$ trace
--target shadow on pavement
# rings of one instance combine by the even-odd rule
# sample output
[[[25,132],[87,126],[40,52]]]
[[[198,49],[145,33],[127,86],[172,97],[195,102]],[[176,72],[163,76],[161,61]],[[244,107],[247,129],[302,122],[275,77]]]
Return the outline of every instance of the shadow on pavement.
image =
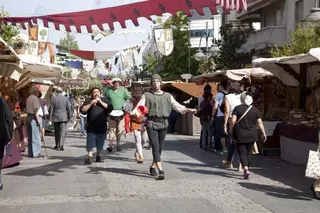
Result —
[[[126,175],[138,177],[154,179],[156,178],[151,176],[146,172],[141,172],[140,170],[136,170],[123,168],[109,168],[93,167],[89,167],[90,171],[86,173],[90,173],[99,174],[100,171],[104,171],[105,172],[121,174]]]
[[[55,156],[51,156],[47,158],[49,159],[47,160],[60,160],[59,162],[55,162],[50,164],[46,164],[41,166],[29,168],[21,170],[8,173],[5,175],[25,176],[25,177],[40,176],[52,176],[56,175],[53,173],[61,173],[65,172],[64,169],[78,169],[74,166],[78,165],[82,165],[83,160],[85,156],[79,157],[69,157]]]
[[[212,152],[208,151],[200,150],[198,140],[190,139],[182,139],[184,140],[177,141],[169,140],[165,142],[164,150],[173,151],[179,152],[192,158],[202,163],[171,161],[166,162],[168,163],[182,166],[185,168],[180,168],[181,171],[189,172],[193,172],[201,174],[207,174],[220,175],[229,178],[238,178],[232,175],[232,171],[226,169],[222,167],[221,162],[227,157],[225,156],[217,155]],[[268,178],[274,181],[280,182],[302,192],[306,194],[310,194],[308,189],[312,182],[313,181],[304,177],[305,172],[305,168],[300,166],[296,166],[289,163],[283,161],[277,156],[272,157],[266,156],[252,156],[252,166],[250,170],[254,173],[263,177]],[[207,170],[209,168],[214,168],[223,170],[226,172],[219,172]],[[278,191],[282,188],[273,188]],[[203,167],[203,170],[199,169],[199,167]],[[272,187],[268,189],[272,192]],[[278,194],[276,190],[274,194]],[[297,193],[293,194],[297,196]],[[285,188],[282,190],[286,190]]]
[[[299,191],[288,188],[279,187],[268,185],[258,184],[254,183],[250,183],[240,182],[242,183],[237,183],[241,186],[248,189],[257,191],[265,193],[267,195],[283,199],[287,199],[300,200],[308,201],[312,200],[311,195],[310,197],[304,192]]]

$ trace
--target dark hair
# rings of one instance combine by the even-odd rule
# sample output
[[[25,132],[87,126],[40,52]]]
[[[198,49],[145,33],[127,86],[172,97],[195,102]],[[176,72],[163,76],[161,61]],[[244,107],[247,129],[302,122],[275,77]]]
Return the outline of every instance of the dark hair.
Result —
[[[224,89],[227,89],[229,81],[228,83],[228,80],[225,79],[221,81],[220,84]]]
[[[205,84],[204,91],[204,92],[209,91],[213,90],[212,89],[212,88],[208,83],[206,86]]]
[[[38,98],[41,98],[42,97],[42,93],[43,92],[39,91],[38,96]]]
[[[229,93],[239,94],[242,93],[242,88],[240,83],[236,81],[233,81],[233,80],[229,82]]]
[[[92,87],[90,91],[91,95],[93,91],[97,89],[100,91],[101,94],[101,89],[98,87]]]
[[[213,94],[211,92],[207,91],[205,93],[204,91],[203,97],[206,101],[208,98],[212,98],[213,96]]]

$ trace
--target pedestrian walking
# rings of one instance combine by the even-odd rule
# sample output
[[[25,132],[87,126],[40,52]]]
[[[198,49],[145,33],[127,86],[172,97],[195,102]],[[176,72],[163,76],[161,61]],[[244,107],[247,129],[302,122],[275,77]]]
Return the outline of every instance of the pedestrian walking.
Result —
[[[144,160],[143,151],[143,147],[144,143],[146,143],[148,139],[148,136],[145,128],[143,124],[145,120],[145,116],[144,114],[140,114],[140,116],[130,116],[130,131],[133,132],[134,137],[136,146],[135,154],[134,155],[137,162],[138,163],[142,163]],[[135,86],[133,90],[133,95],[132,99],[128,100],[123,107],[126,112],[126,113],[130,114],[132,110],[136,107],[142,96],[144,92],[143,88],[140,86]]]
[[[99,87],[95,87],[91,89],[91,97],[87,98],[83,104],[80,109],[81,113],[87,115],[87,133],[86,148],[88,153],[88,157],[85,161],[86,164],[92,164],[93,160],[93,151],[97,149],[96,162],[103,162],[101,154],[106,140],[107,122],[107,118],[113,107],[107,103],[107,99],[101,97],[101,91]]]
[[[1,131],[0,138],[0,191],[3,187],[3,185],[1,175],[1,171],[3,163],[2,162],[4,155],[5,146],[10,142],[13,136],[13,119],[11,111],[8,105],[5,100],[1,97],[0,98],[0,133]]]
[[[166,178],[163,169],[161,159],[161,155],[168,126],[168,118],[170,114],[172,109],[180,113],[195,113],[198,111],[195,109],[190,109],[180,104],[174,99],[172,95],[161,90],[161,83],[162,83],[160,75],[154,74],[151,78],[151,82],[152,92],[146,92],[141,98],[137,106],[132,112],[131,115],[139,117],[141,113],[139,110],[139,106],[146,106],[148,110],[146,127],[152,149],[153,161],[149,171],[152,176],[158,176],[157,180],[162,180]],[[159,176],[155,169],[158,168]]]
[[[251,105],[253,101],[251,94],[247,92],[243,92],[240,97],[240,99],[242,104],[235,107],[233,111],[231,120],[230,125],[230,131],[232,134],[233,140],[236,145],[238,152],[240,156],[240,161],[244,169],[244,173],[243,176],[245,179],[249,179],[249,168],[251,161],[251,154],[254,142],[258,141],[258,135],[257,126],[261,131],[263,140],[266,140],[266,135],[265,131],[260,115],[259,110],[255,107]]]
[[[242,91],[242,87],[240,83],[235,81],[230,81],[229,84],[229,94],[226,95],[224,101],[225,109],[224,116],[225,114],[224,121],[224,132],[227,137],[227,140],[228,152],[226,160],[223,160],[223,165],[228,168],[233,168],[233,164],[232,161],[240,158],[239,157],[237,150],[235,155],[235,152],[236,148],[231,136],[231,134],[228,130],[230,125],[230,123],[232,116],[233,110],[234,110],[236,106],[238,106],[242,104],[240,99]],[[240,162],[239,164],[238,171],[242,171],[242,166]]]
[[[54,149],[62,151],[64,151],[64,144],[67,132],[67,125],[70,120],[73,113],[72,112],[71,106],[69,101],[67,97],[62,94],[63,93],[62,89],[59,88],[55,91],[57,91],[57,95],[53,97],[52,96],[51,105],[50,117],[51,123],[52,121],[54,125],[55,145]]]

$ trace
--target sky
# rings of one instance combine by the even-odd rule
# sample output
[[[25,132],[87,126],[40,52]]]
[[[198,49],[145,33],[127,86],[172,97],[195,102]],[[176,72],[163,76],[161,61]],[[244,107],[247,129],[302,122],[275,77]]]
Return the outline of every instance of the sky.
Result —
[[[44,15],[79,11],[88,10],[99,8],[103,8],[139,2],[144,0],[100,0],[100,4],[96,4],[99,0],[30,0],[25,4],[25,0],[0,0],[0,6],[4,7],[5,11],[9,12],[11,17],[12,16],[18,17],[25,16]],[[81,34],[79,33],[75,34],[80,49],[83,50],[99,51],[120,50],[142,44],[143,41],[147,41],[148,35],[152,28],[152,22],[142,18],[139,21],[140,27],[130,26],[125,30],[122,30],[119,25],[115,25],[115,33],[102,39],[97,43],[91,39],[91,34]],[[58,31],[51,29],[49,32],[49,41],[58,45],[60,39],[65,36],[65,32]],[[20,4],[24,6],[16,6]],[[25,33],[27,32],[23,31],[21,32]],[[15,4],[11,3],[14,1]]]

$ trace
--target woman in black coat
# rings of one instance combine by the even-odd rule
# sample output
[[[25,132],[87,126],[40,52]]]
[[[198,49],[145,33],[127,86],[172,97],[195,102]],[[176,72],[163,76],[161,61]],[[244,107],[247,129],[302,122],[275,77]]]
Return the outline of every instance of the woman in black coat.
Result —
[[[0,97],[0,143],[0,191],[3,187],[3,184],[1,178],[1,174],[2,162],[4,154],[4,149],[6,145],[10,142],[13,136],[13,120],[12,113],[7,103],[3,97]]]

